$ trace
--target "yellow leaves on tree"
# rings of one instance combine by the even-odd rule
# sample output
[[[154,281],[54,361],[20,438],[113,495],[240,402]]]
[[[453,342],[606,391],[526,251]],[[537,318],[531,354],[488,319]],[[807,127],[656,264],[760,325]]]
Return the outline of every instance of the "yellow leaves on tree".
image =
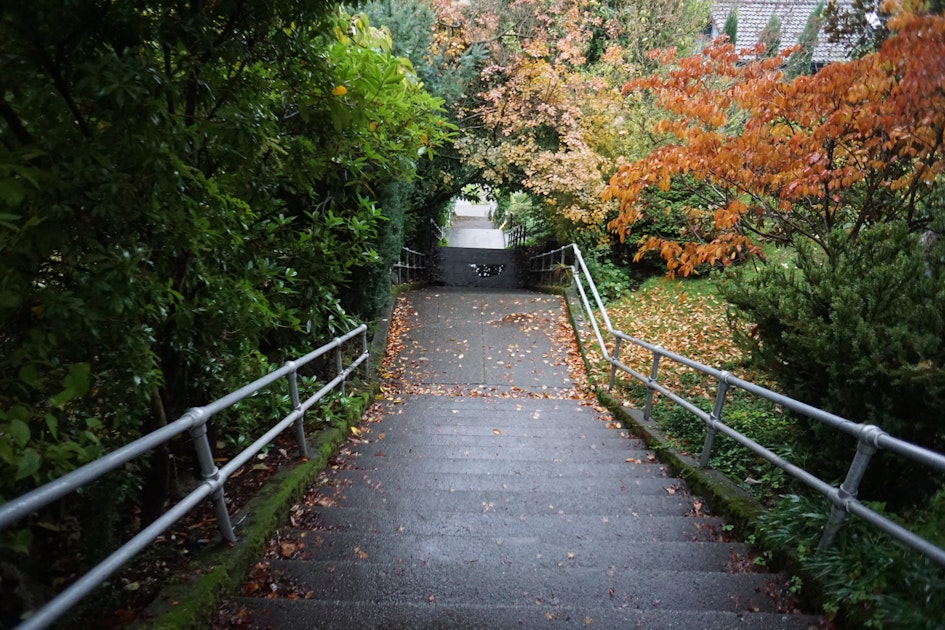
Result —
[[[659,251],[672,273],[690,273],[703,263],[724,262],[751,248],[749,235],[787,241],[799,237],[811,239],[829,253],[828,233],[842,225],[851,240],[872,223],[902,219],[922,228],[924,200],[939,191],[945,163],[945,17],[900,11],[888,23],[894,32],[879,51],[860,59],[828,65],[816,74],[786,82],[779,69],[790,50],[770,59],[745,62],[731,45],[719,41],[699,55],[678,60],[672,52],[656,54],[669,70],[626,84],[624,94],[633,99],[652,95],[666,114],[652,129],[664,141],[643,159],[620,166],[602,196],[620,202],[620,213],[608,226],[623,238],[646,211],[647,190],[666,189],[670,183],[692,187],[704,200],[703,217],[714,229],[708,234],[692,234],[692,242],[671,243],[657,239],[643,239],[640,252]]]

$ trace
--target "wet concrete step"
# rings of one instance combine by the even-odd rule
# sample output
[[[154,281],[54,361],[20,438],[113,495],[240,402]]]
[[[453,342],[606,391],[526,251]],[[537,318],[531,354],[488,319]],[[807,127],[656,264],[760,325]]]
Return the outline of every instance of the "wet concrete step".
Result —
[[[527,439],[507,438],[492,440],[490,445],[477,445],[455,440],[438,443],[404,443],[392,440],[384,440],[355,446],[351,452],[362,458],[387,457],[411,459],[435,458],[453,458],[459,464],[467,460],[500,460],[506,463],[525,461],[567,463],[585,463],[622,461],[622,459],[646,457],[647,450],[640,448],[633,449],[622,443],[574,439],[563,441],[548,441],[540,446]]]
[[[769,594],[771,576],[757,573],[727,574],[716,572],[645,570],[620,566],[587,567],[565,562],[548,569],[531,564],[430,563],[377,563],[368,560],[310,561],[271,560],[269,570],[272,581],[312,599],[359,602],[465,604],[488,602],[497,607],[551,605],[601,607],[626,605],[642,609],[718,611],[735,612],[777,612]]]
[[[540,492],[559,491],[563,493],[606,494],[617,496],[625,492],[637,495],[646,494],[665,494],[667,487],[677,487],[684,491],[686,485],[681,480],[665,476],[662,465],[652,464],[647,467],[655,472],[648,475],[640,475],[630,478],[611,477],[603,479],[536,476],[526,476],[511,474],[484,474],[476,475],[459,472],[437,473],[416,477],[405,475],[400,470],[337,470],[331,484],[348,485],[362,482],[372,487],[383,488],[390,491],[420,489],[441,490],[500,490],[504,492]]]
[[[642,442],[628,436],[627,432],[611,423],[597,422],[592,424],[580,419],[554,419],[508,418],[487,416],[477,421],[459,417],[441,417],[432,416],[418,420],[403,421],[399,418],[386,421],[378,428],[371,428],[370,439],[378,439],[378,434],[383,433],[388,437],[396,436],[406,442],[425,442],[425,436],[467,436],[486,437],[495,442],[495,437],[549,439],[567,440],[572,439],[593,439],[627,443],[634,447],[641,448]]]
[[[693,513],[693,498],[680,492],[667,484],[670,493],[639,495],[622,494],[603,501],[595,494],[568,494],[557,492],[507,492],[503,490],[433,490],[427,489],[395,490],[362,485],[338,488],[328,496],[347,505],[354,505],[397,512],[492,512],[519,515],[553,515],[576,514],[607,516],[616,515],[639,516],[686,516]]]
[[[294,545],[286,548],[301,559],[315,559],[329,561],[364,559],[377,563],[402,563],[413,564],[435,562],[463,565],[473,563],[488,565],[518,563],[551,569],[562,563],[586,567],[609,567],[614,564],[644,570],[728,572],[753,570],[752,557],[746,545],[728,542],[718,543],[662,541],[641,545],[628,541],[618,544],[601,545],[598,541],[557,533],[549,536],[533,534],[513,537],[497,537],[489,535],[466,535],[451,537],[402,534],[387,535],[350,531],[313,531],[297,530],[285,534],[279,539]]]
[[[409,470],[399,469],[396,459],[388,463],[385,457],[356,458],[355,463],[358,469],[386,471],[391,477],[399,475],[403,478],[420,480],[428,475],[440,473],[461,473],[469,475],[509,475],[554,478],[558,479],[573,478],[599,479],[606,476],[627,481],[642,476],[666,476],[666,466],[628,455],[625,459],[640,460],[640,464],[610,461],[575,463],[569,462],[522,460],[506,460],[465,458],[461,461],[451,458],[434,457],[412,458]]]
[[[602,545],[612,541],[631,541],[642,543],[666,541],[717,542],[724,539],[721,520],[713,517],[663,516],[646,516],[627,514],[598,515],[578,514],[512,514],[495,511],[437,513],[417,509],[391,510],[356,507],[318,507],[309,508],[315,531],[347,530],[393,535],[400,534],[438,536],[458,536],[463,535],[505,537],[532,536],[538,531],[552,534],[560,539],[599,540]]]
[[[730,630],[734,628],[757,630],[812,630],[819,627],[817,618],[767,613],[682,611],[651,609],[644,610],[628,605],[602,607],[549,605],[499,606],[486,603],[471,603],[447,606],[437,602],[411,603],[386,603],[304,600],[265,600],[241,598],[236,602],[254,612],[255,628],[294,630],[347,630],[367,628],[437,630],[460,628],[467,630],[507,630],[511,628],[586,628],[661,630]]]
[[[627,448],[640,449],[645,448],[642,441],[629,435],[626,430],[614,428],[611,424],[600,423],[580,426],[566,426],[562,424],[529,422],[513,423],[496,418],[491,422],[477,422],[473,424],[469,421],[447,422],[438,420],[413,423],[386,422],[379,428],[369,430],[365,437],[372,442],[388,438],[395,439],[402,444],[444,444],[459,443],[477,445],[497,443],[496,437],[501,436],[507,439],[526,439],[538,448],[545,444],[553,445],[580,440],[607,441],[622,444]]]
[[[447,414],[459,413],[480,420],[483,410],[490,414],[518,417],[524,415],[531,417],[536,413],[540,415],[557,412],[596,419],[599,412],[596,408],[577,400],[531,397],[503,397],[471,396],[459,397],[413,395],[400,398],[401,402],[394,407],[392,414],[411,414],[403,409],[415,410],[421,417],[430,414],[442,413]]]
[[[478,434],[498,428],[504,433],[509,430],[510,435],[561,437],[572,435],[627,437],[628,433],[605,415],[592,408],[572,404],[544,405],[540,407],[528,401],[510,401],[502,405],[487,402],[446,404],[436,400],[424,401],[413,400],[407,403],[395,405],[387,418],[381,423],[386,427],[397,429],[404,435],[448,432],[453,434],[467,432]],[[443,398],[430,395],[430,399]]]

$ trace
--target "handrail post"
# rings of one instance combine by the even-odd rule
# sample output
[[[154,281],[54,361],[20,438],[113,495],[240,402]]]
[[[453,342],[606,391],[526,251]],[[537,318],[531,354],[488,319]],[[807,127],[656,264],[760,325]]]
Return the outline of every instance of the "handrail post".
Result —
[[[729,381],[730,373],[726,371],[721,373],[721,377],[718,382],[718,391],[713,410],[708,423],[705,439],[699,462],[700,467],[704,468],[708,467],[717,431],[716,423],[721,422],[722,410],[729,387]]]
[[[653,353],[653,358],[650,376],[647,385],[648,391],[645,403],[644,412],[644,417],[647,421],[651,419],[652,404],[655,392],[653,386],[657,381],[658,372],[661,355],[659,351],[662,349],[661,346],[655,346]]]
[[[202,479],[216,484],[220,479],[219,470],[215,464],[207,435],[207,415],[200,409],[193,409],[189,411],[195,418],[198,423],[189,430],[189,434],[193,441],[200,469]],[[236,538],[225,502],[223,484],[215,488],[211,495],[217,522],[218,529],[222,537],[229,542],[236,542]]]
[[[344,371],[343,358],[340,339],[336,338],[335,341],[337,345],[335,349],[335,359],[337,375],[343,377],[341,383],[341,391],[343,396],[346,396],[346,379],[344,379]]]
[[[298,380],[296,366],[294,361],[290,361],[285,364],[292,368],[287,377],[289,385],[292,410],[298,412],[298,416],[294,422],[294,426],[300,459],[307,459],[309,456],[307,442],[304,429],[304,413],[302,410],[298,387]]]
[[[833,495],[829,497],[833,504],[828,522],[825,527],[818,545],[818,550],[824,549],[832,545],[839,530],[848,515],[847,502],[857,497],[859,485],[865,473],[872,456],[877,452],[877,437],[882,434],[882,430],[874,425],[864,425],[860,433],[856,453],[844,481]]]
[[[611,368],[608,386],[608,390],[612,391],[615,385],[617,367],[617,363],[619,360],[619,354],[620,352],[622,339],[618,336],[615,335],[615,340],[613,354],[611,360]]]

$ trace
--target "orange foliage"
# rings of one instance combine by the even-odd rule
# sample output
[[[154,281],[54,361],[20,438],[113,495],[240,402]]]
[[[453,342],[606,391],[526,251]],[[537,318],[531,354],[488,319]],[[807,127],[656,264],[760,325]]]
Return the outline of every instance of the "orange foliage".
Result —
[[[623,94],[640,99],[651,93],[668,116],[653,128],[666,141],[642,160],[620,166],[602,195],[620,202],[620,213],[608,226],[623,238],[643,214],[645,191],[655,186],[664,190],[683,177],[712,195],[703,212],[713,221],[716,235],[707,242],[674,243],[654,238],[642,240],[640,252],[659,251],[672,273],[691,274],[700,264],[731,261],[739,252],[753,252],[751,234],[787,241],[799,236],[813,240],[830,253],[826,235],[834,228],[844,225],[851,240],[869,224],[901,218],[921,228],[923,199],[932,193],[945,166],[945,18],[901,11],[888,23],[894,33],[877,52],[858,60],[831,64],[816,74],[785,82],[779,69],[790,50],[774,58],[745,63],[731,45],[719,41],[698,56],[678,60],[672,51],[658,54],[670,71],[627,83]]]
[[[611,159],[602,155],[601,143],[613,144],[619,133],[614,121],[619,119],[621,103],[618,92],[602,79],[584,72],[585,52],[595,30],[603,25],[598,3],[581,0],[484,0],[467,6],[442,0],[441,22],[454,21],[453,37],[464,40],[458,47],[483,46],[489,51],[489,61],[480,75],[479,107],[469,114],[481,123],[475,131],[455,143],[465,162],[478,168],[485,180],[496,185],[525,190],[576,226],[602,226],[614,205],[603,202],[599,193],[614,169]]]

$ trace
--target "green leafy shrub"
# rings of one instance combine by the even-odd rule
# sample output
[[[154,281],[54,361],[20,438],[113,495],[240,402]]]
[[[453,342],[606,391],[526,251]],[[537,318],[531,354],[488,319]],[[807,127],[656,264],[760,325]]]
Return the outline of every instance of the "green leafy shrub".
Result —
[[[856,245],[850,244],[841,231],[831,237],[833,255],[829,257],[805,243],[798,243],[796,268],[772,265],[752,277],[738,273],[723,288],[738,339],[761,368],[771,375],[788,395],[858,422],[872,423],[901,438],[940,450],[945,446],[945,423],[941,411],[945,406],[945,239],[931,235],[923,239],[909,232],[904,224],[893,223],[865,229]],[[871,466],[863,489],[869,497],[896,502],[918,499],[928,484],[930,473],[891,457],[879,456]],[[842,478],[856,448],[852,438],[813,421],[798,419],[806,434],[800,443],[818,472],[826,479]]]
[[[819,594],[828,613],[838,616],[845,627],[896,628],[922,630],[945,627],[945,571],[933,562],[899,543],[856,517],[849,517],[841,529],[833,546],[819,551],[817,546],[830,512],[829,502],[819,497],[814,499],[797,495],[787,495],[759,518],[759,528],[769,542],[780,548],[794,550],[804,568],[817,578],[823,589]],[[945,491],[940,490],[927,509],[903,514],[897,519],[938,545],[945,545]],[[870,508],[883,512],[883,504],[871,503]]]
[[[408,61],[393,54],[390,34],[371,27],[367,19],[316,2],[200,3],[186,7],[151,0],[116,4],[104,12],[94,0],[38,1],[0,10],[0,55],[6,60],[0,129],[0,453],[0,501],[17,496],[256,378],[260,370],[312,348],[348,329],[356,316],[372,313],[390,289],[377,278],[399,244],[409,186],[421,164],[449,137],[451,128],[442,117],[442,101],[427,94]],[[191,458],[189,445],[179,440],[130,465],[107,494],[115,499],[74,529],[83,546],[109,547],[100,524],[133,527],[158,517],[171,493],[171,465]],[[209,429],[225,441],[252,435],[272,416],[237,415],[215,418]],[[77,493],[21,527],[57,527],[56,521],[95,494]],[[20,530],[0,533],[0,544],[21,554],[29,548],[29,535]],[[34,554],[56,553],[43,544],[33,544]]]
[[[795,464],[803,466],[796,444],[797,430],[792,418],[776,405],[738,390],[731,390],[721,416],[724,423]],[[717,432],[709,462],[711,468],[720,472],[752,494],[761,502],[768,503],[787,488],[793,487],[791,479],[781,470],[725,435]],[[698,458],[704,446],[707,426],[698,418],[686,410],[665,398],[659,398],[654,406],[653,417],[678,449]],[[708,413],[712,411],[713,401],[705,399],[694,399],[694,403]],[[683,384],[699,375],[689,374],[680,379]]]

